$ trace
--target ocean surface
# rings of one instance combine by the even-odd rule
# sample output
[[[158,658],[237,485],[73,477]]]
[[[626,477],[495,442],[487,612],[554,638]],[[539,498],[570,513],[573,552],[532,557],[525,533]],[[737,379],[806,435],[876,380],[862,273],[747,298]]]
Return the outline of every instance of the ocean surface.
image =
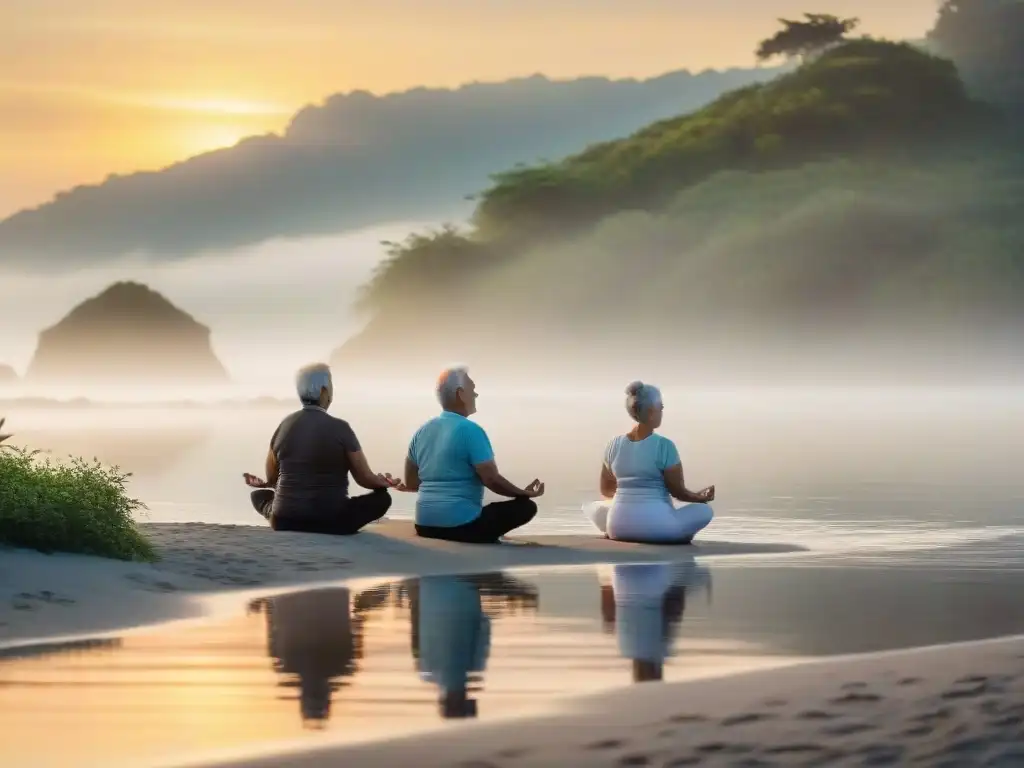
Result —
[[[1024,560],[1024,392],[1010,389],[733,388],[708,390],[665,385],[666,412],[662,432],[678,443],[689,487],[717,486],[716,519],[705,534],[707,538],[798,543],[829,559],[896,566],[936,561],[964,568],[1020,568]],[[263,524],[250,507],[242,472],[262,473],[270,435],[290,405],[232,408],[139,406],[17,408],[4,414],[15,444],[47,451],[55,458],[71,454],[97,458],[133,473],[129,490],[148,506],[143,521]],[[482,381],[477,421],[489,431],[501,471],[514,482],[524,485],[537,476],[547,484],[538,516],[527,530],[534,533],[590,532],[579,505],[596,497],[600,461],[607,439],[630,428],[620,393],[579,389],[526,392],[499,391]],[[340,391],[331,412],[351,422],[375,470],[400,474],[409,438],[418,425],[438,411],[430,390]],[[411,517],[414,495],[396,494],[390,517]],[[970,557],[949,557],[962,549]]]

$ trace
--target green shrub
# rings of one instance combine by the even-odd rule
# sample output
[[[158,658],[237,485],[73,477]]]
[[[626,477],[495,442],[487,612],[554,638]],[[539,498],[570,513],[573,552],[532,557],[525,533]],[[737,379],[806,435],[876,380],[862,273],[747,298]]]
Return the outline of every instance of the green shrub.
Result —
[[[90,463],[80,458],[73,458],[65,463],[39,457],[39,452],[2,444],[0,452],[0,544],[47,552],[69,552],[127,560],[152,561],[157,559],[154,549],[138,529],[132,514],[145,506],[141,502],[128,496],[125,483],[130,475],[96,461]]]

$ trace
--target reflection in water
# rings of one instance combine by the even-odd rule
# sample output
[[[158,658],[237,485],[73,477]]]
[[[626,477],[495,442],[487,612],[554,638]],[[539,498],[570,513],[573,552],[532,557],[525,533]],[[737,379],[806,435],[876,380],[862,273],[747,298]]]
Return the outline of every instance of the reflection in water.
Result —
[[[468,695],[479,688],[491,647],[491,621],[485,610],[485,605],[499,613],[514,614],[524,609],[536,611],[539,596],[535,586],[501,573],[466,576],[430,576],[403,582],[398,589],[398,599],[409,604],[412,653],[422,679],[437,685],[439,712],[443,718],[472,718],[478,715],[477,702]]]
[[[267,653],[274,659],[274,670],[286,677],[278,685],[288,688],[298,687],[301,717],[306,727],[323,727],[330,715],[331,697],[342,684],[341,679],[354,675],[357,669],[356,661],[363,657],[363,625],[369,612],[385,604],[388,592],[387,587],[370,590],[357,595],[353,607],[349,588],[327,588],[309,591],[290,593],[252,601],[249,605],[250,612],[264,614],[266,618]]]
[[[332,697],[359,669],[358,663],[364,656],[365,625],[371,613],[390,604],[410,611],[409,622],[412,654],[422,679],[437,685],[440,716],[447,718],[476,717],[476,702],[469,693],[477,689],[490,652],[490,618],[487,613],[511,615],[526,610],[535,610],[539,602],[535,586],[501,573],[481,575],[426,577],[355,593],[346,588],[326,588],[257,599],[249,604],[249,613],[263,613],[266,620],[266,645],[281,687],[296,689],[303,726],[322,729],[330,717]]]
[[[958,566],[931,570],[779,566],[776,560],[706,561],[711,572],[692,563],[622,565],[595,570],[591,567],[475,576],[441,576],[407,580],[367,591],[336,586],[253,601],[249,614],[126,635],[118,643],[79,644],[72,653],[54,653],[60,646],[24,648],[0,654],[0,738],[5,766],[134,768],[149,762],[184,761],[189,751],[238,750],[258,753],[273,744],[298,738],[311,746],[329,739],[392,738],[437,726],[440,718],[471,718],[484,717],[533,713],[563,696],[596,693],[628,683],[627,664],[635,681],[676,681],[786,665],[809,657],[978,639],[1024,632],[1024,570],[968,571]],[[712,573],[716,601],[709,603]]]
[[[605,632],[616,632],[620,654],[631,661],[634,683],[663,680],[665,659],[671,654],[671,648],[685,613],[687,595],[706,588],[709,599],[711,594],[711,577],[708,568],[691,561],[674,563],[621,564],[599,570],[602,621]]]

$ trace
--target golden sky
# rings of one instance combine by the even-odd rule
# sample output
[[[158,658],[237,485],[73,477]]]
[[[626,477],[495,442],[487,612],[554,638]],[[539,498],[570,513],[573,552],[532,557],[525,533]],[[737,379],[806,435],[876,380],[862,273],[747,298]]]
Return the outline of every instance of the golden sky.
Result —
[[[280,130],[297,108],[335,92],[356,89],[385,92],[421,85],[454,86],[470,80],[496,80],[539,72],[557,78],[591,74],[643,77],[674,69],[752,65],[755,42],[773,32],[776,18],[816,10],[861,17],[864,32],[895,38],[923,36],[935,14],[936,0],[833,0],[820,9],[792,0],[362,0],[0,0],[0,216],[49,199],[56,191],[80,183],[98,182],[110,173],[156,168],[205,150],[231,144],[244,135]]]

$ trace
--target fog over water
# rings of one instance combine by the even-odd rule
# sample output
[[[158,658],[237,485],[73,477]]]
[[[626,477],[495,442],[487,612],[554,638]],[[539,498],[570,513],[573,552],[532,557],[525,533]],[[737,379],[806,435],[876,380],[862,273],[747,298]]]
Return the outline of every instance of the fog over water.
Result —
[[[716,516],[709,537],[803,543],[818,548],[891,554],[968,542],[989,542],[992,559],[1019,553],[1024,486],[1018,463],[1024,454],[1024,398],[1019,388],[994,382],[967,387],[936,377],[923,386],[884,386],[886,363],[869,367],[855,385],[825,384],[812,374],[798,384],[769,386],[755,376],[720,374],[714,382],[700,376],[719,363],[699,350],[703,329],[690,328],[676,349],[624,338],[572,345],[538,336],[535,349],[505,353],[498,339],[491,360],[468,360],[481,393],[479,421],[490,433],[502,471],[520,485],[538,477],[548,484],[533,531],[588,531],[579,506],[596,497],[599,464],[606,441],[630,426],[623,408],[623,386],[636,377],[662,386],[667,402],[663,432],[679,444],[689,486],[717,485]],[[73,306],[119,279],[143,281],[212,329],[213,347],[234,378],[232,387],[217,393],[133,388],[91,392],[72,383],[45,392],[17,386],[0,396],[13,443],[65,455],[93,456],[134,473],[130,489],[149,506],[148,521],[263,524],[251,510],[241,476],[245,470],[262,474],[269,438],[280,419],[293,408],[293,375],[298,364],[327,358],[363,322],[353,310],[354,297],[384,253],[379,241],[400,239],[425,225],[406,222],[329,239],[282,242],[174,262],[143,262],[47,277],[5,273],[0,280],[0,303],[9,319],[0,329],[0,359],[24,372],[39,330],[60,320]],[[407,344],[373,351],[373,355],[392,364],[387,378],[375,375],[373,364],[357,371],[335,366],[336,400],[331,412],[352,422],[376,471],[400,472],[409,440],[418,425],[437,412],[432,377],[450,359],[395,375],[422,335],[411,317]],[[63,398],[84,397],[123,404],[100,407],[48,407],[17,400],[40,395]],[[230,407],[157,405],[152,401],[211,396],[238,401]],[[398,494],[391,516],[411,516],[415,496]],[[264,394],[286,400],[255,407],[241,401]],[[828,361],[811,359],[808,370],[827,373]],[[778,350],[761,349],[765,360]]]
[[[62,319],[74,306],[118,281],[133,280],[147,285],[212,329],[212,346],[236,382],[230,394],[290,394],[294,368],[308,361],[323,359],[362,323],[351,310],[355,296],[383,255],[380,240],[401,239],[426,225],[418,222],[405,222],[328,238],[265,242],[258,246],[170,261],[135,260],[61,274],[29,274],[0,268],[0,302],[6,319],[0,326],[0,364],[10,364],[23,374],[35,349],[38,332]],[[89,391],[69,384],[44,394],[63,397],[80,396],[148,399],[146,394],[129,390],[117,393]],[[39,395],[19,387],[7,394]]]
[[[1018,391],[991,389],[740,388],[700,389],[665,382],[666,411],[663,432],[678,443],[690,487],[717,484],[716,518],[708,537],[800,543],[828,551],[856,550],[883,556],[940,546],[989,543],[991,557],[1019,561],[1024,485],[1018,463],[1024,452],[1024,397]],[[263,524],[251,509],[241,475],[245,471],[261,473],[270,435],[291,404],[253,408],[19,408],[7,415],[15,443],[50,450],[55,457],[71,453],[93,456],[135,472],[130,489],[149,506],[147,521]],[[588,531],[578,507],[597,496],[597,476],[606,440],[630,427],[619,391],[555,386],[544,393],[516,391],[481,377],[478,422],[489,431],[502,472],[521,485],[538,476],[548,484],[534,532]],[[429,381],[379,391],[342,387],[331,411],[353,423],[375,471],[400,472],[410,436],[419,424],[437,412]],[[397,493],[391,516],[410,517],[416,496]]]

